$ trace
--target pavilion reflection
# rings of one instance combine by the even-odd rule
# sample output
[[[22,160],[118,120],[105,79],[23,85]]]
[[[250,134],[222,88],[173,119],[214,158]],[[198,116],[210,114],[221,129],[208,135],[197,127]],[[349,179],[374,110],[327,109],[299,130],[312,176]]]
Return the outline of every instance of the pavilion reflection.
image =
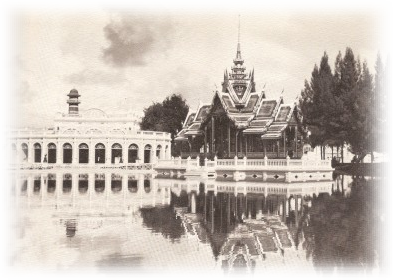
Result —
[[[312,196],[324,193],[330,195],[332,191],[332,182],[309,182],[288,184],[282,183],[275,184],[269,183],[245,182],[226,182],[208,181],[201,182],[190,180],[179,181],[172,180],[158,179],[158,185],[170,186],[173,193],[172,203],[177,216],[182,220],[182,225],[187,235],[196,239],[200,242],[209,244],[216,259],[225,271],[232,272],[243,269],[250,272],[254,270],[257,263],[266,261],[266,259],[281,260],[286,256],[292,257],[297,254],[298,244],[303,241],[303,235],[296,229],[303,214],[304,208],[311,203]]]

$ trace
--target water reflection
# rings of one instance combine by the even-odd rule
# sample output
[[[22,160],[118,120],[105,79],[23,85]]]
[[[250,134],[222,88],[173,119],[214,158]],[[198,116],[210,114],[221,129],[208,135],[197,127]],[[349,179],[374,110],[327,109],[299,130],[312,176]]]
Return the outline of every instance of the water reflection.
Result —
[[[263,182],[218,182],[210,179],[201,181],[196,179],[178,180],[152,178],[149,174],[128,173],[123,172],[48,173],[31,173],[15,174],[17,206],[20,210],[22,223],[21,250],[18,256],[19,264],[33,259],[42,264],[50,258],[55,263],[67,263],[68,267],[80,265],[93,266],[117,265],[147,268],[155,267],[193,266],[198,259],[202,269],[219,269],[229,273],[238,271],[249,272],[273,270],[280,266],[327,271],[351,268],[369,270],[378,265],[377,252],[378,226],[374,223],[380,213],[376,193],[375,181],[339,176],[330,182],[269,183]],[[33,242],[34,238],[42,238],[40,242]],[[72,248],[78,248],[76,256]]]

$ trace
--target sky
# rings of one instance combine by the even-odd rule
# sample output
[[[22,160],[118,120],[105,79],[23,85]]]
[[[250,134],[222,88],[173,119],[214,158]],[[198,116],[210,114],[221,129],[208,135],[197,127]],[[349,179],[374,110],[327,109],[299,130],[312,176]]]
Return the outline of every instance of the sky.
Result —
[[[81,95],[80,110],[99,108],[108,113],[132,111],[142,114],[143,110],[154,102],[160,102],[167,96],[174,93],[181,93],[192,109],[196,109],[199,102],[210,103],[215,89],[220,89],[225,69],[230,70],[237,48],[239,15],[234,13],[216,11],[206,12],[179,12],[159,11],[97,9],[83,12],[62,12],[58,11],[24,12],[15,16],[14,49],[15,92],[13,101],[14,125],[20,127],[51,127],[56,112],[67,113],[66,95],[75,87]],[[363,12],[351,13],[347,12],[301,11],[257,11],[240,14],[240,37],[241,49],[247,71],[255,70],[256,91],[260,92],[265,87],[267,98],[278,98],[283,91],[284,102],[293,103],[302,90],[305,79],[309,79],[314,65],[319,63],[325,50],[329,56],[330,64],[333,68],[335,58],[339,51],[344,52],[349,45],[362,62],[366,60],[372,73],[381,44],[378,25],[374,14]]]

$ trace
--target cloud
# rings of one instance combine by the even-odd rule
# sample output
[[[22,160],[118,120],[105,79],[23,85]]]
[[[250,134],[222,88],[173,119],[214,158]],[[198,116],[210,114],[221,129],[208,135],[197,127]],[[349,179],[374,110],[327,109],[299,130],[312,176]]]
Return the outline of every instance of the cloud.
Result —
[[[98,70],[83,69],[79,72],[68,75],[64,79],[65,82],[75,85],[88,85],[92,84],[107,85],[117,85],[126,82],[127,80],[125,77],[123,72],[109,72]]]
[[[119,67],[141,66],[146,65],[148,60],[153,56],[163,52],[169,47],[169,37],[172,27],[172,23],[168,17],[152,16],[139,16],[126,14],[122,14],[119,21],[113,20],[103,28],[106,39],[110,42],[108,47],[103,49],[103,57],[106,62],[114,66]]]

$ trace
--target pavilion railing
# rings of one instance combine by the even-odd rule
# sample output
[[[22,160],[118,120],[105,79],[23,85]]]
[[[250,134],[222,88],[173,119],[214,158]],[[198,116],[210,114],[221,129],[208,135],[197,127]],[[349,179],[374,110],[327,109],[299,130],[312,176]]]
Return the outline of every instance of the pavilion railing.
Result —
[[[291,169],[295,170],[308,169],[314,169],[331,170],[331,164],[330,160],[319,160],[303,158],[304,159],[291,159],[288,157],[285,159],[269,159],[266,157],[262,159],[248,159],[245,157],[241,159],[235,157],[232,159],[217,159],[217,156],[211,161],[205,158],[203,166],[201,166],[199,156],[194,159],[190,157],[186,159],[182,159],[180,157],[167,160],[159,160],[155,168],[173,168],[190,170],[203,168],[208,169],[214,169],[218,170],[223,169],[251,169],[249,170],[259,169],[263,167],[267,169]]]

